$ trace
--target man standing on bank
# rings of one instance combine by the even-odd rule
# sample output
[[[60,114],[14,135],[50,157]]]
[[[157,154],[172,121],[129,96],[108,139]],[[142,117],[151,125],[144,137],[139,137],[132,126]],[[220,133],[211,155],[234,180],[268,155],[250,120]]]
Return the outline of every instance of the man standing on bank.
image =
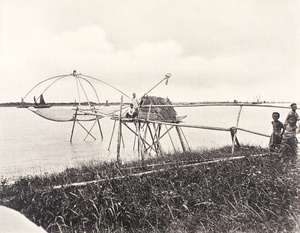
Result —
[[[296,127],[297,125],[297,121],[299,121],[300,120],[299,116],[296,111],[297,109],[297,105],[296,103],[292,103],[290,106],[292,110],[289,112],[284,123],[285,128],[288,124],[288,120],[291,114],[292,115],[296,118]],[[300,127],[297,127],[297,129],[296,133],[299,134],[300,132]]]
[[[288,119],[290,115],[294,115],[296,118],[298,122],[300,120],[299,116],[296,111],[297,109],[297,105],[296,103],[292,103],[290,106],[292,110],[289,112],[284,123],[285,127],[288,123]]]

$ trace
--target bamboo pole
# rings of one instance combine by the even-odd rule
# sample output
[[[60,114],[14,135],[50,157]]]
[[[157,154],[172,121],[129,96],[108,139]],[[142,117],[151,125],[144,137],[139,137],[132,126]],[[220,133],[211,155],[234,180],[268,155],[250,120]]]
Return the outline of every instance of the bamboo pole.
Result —
[[[91,105],[88,97],[82,84],[79,78],[77,77],[78,82],[80,85],[83,92],[85,96],[87,101],[90,108],[91,110]]]
[[[158,145],[159,140],[157,132],[158,130],[158,126],[156,127],[155,123],[152,123],[154,130],[154,145],[156,149],[156,152],[158,155],[159,151],[160,147],[159,149],[159,143]]]
[[[232,127],[230,133],[231,135],[232,141],[233,143],[235,132],[238,130],[234,127]],[[238,139],[236,137],[236,143],[237,147],[241,147],[240,146]]]
[[[78,106],[77,105],[76,109],[73,119],[73,124],[71,133],[70,142],[71,144],[72,142],[73,134],[74,130],[77,117]]]
[[[163,133],[159,138],[159,140],[164,137],[168,132],[169,134],[169,132],[174,126],[173,124],[169,129],[165,130],[167,131]],[[155,138],[151,135],[152,136],[153,144],[150,146],[154,145],[155,146],[157,142],[156,140],[155,142]],[[149,127],[149,130],[151,133],[150,129]],[[147,150],[149,149],[148,147]]]
[[[235,129],[234,134],[232,145],[232,155],[234,153],[235,143],[236,143],[237,129],[236,131]],[[240,116],[242,108],[242,105],[241,105],[239,110],[236,124],[236,129],[238,127]]]
[[[123,134],[122,133],[121,137],[123,148],[125,148],[125,146]]]
[[[163,138],[168,132],[169,134],[169,131],[175,126],[171,126],[170,128],[159,137],[159,139]]]
[[[96,119],[93,124],[88,133],[84,139],[84,142],[94,127],[96,123]]]
[[[135,134],[133,146],[133,151],[135,149],[136,139],[138,134],[137,133],[137,125],[135,121],[134,123],[135,127],[136,131],[135,129]],[[128,128],[129,128],[129,127],[128,126]]]
[[[238,130],[250,133],[255,134],[261,136],[268,137],[269,139],[270,135],[268,135],[256,132],[244,129],[240,128],[235,128]]]
[[[145,142],[148,142],[146,141],[147,135],[147,127],[145,127],[144,132],[143,142],[145,143],[143,143],[144,149],[143,147],[145,153],[146,150],[146,147]],[[146,123],[144,124],[149,124],[147,123]]]
[[[285,106],[270,105],[264,104],[251,104],[241,103],[243,104],[235,103],[213,103],[207,104],[203,103],[200,103],[196,104],[180,104],[162,105],[155,105],[155,107],[218,107],[218,106],[220,107],[225,106],[223,107],[230,106],[232,107],[237,106],[254,107],[262,107],[273,108],[277,108],[290,109],[290,106],[287,107]],[[140,107],[149,107],[149,105],[143,105]]]
[[[156,151],[157,155],[159,153],[163,154],[162,147],[160,143],[160,139],[161,139],[160,135],[161,127],[162,124],[158,123],[156,128],[155,123],[153,123],[154,131],[155,129],[154,139],[156,139],[156,141],[154,141],[154,145],[155,145],[157,149],[157,153]]]
[[[168,134],[174,150],[176,153],[176,149],[171,136],[169,131],[166,125],[165,124],[166,131]],[[172,127],[173,127],[173,126],[172,125]]]
[[[78,78],[79,77],[75,76],[76,80],[77,91],[78,93],[79,107],[81,107],[81,101],[79,87],[78,82]]]
[[[180,124],[180,128],[181,127],[190,128],[205,129],[209,130],[224,131],[231,131],[231,128],[236,128],[234,127],[228,128],[216,127],[208,126],[194,125]],[[237,127],[236,129],[239,130],[250,133],[266,137],[271,137],[268,135],[252,131]],[[178,123],[171,123],[165,122],[151,121],[150,119],[149,123],[161,123],[161,124],[174,126],[179,125]],[[141,119],[141,121],[145,121],[143,120]]]
[[[111,143],[113,138],[114,130],[115,130],[116,120],[114,120],[113,130],[112,131],[111,138],[109,144],[108,150],[110,150]]]
[[[138,177],[143,175],[147,175],[155,173],[162,172],[169,170],[174,169],[174,167],[169,167],[167,168],[157,169],[139,173],[135,173],[124,176],[113,177],[111,178],[105,179],[101,179],[89,181],[74,183],[63,185],[61,185],[53,186],[53,189],[58,189],[72,187],[77,187],[84,186],[89,184],[93,184],[103,182],[105,182],[109,180],[118,180],[130,177]],[[185,168],[212,164],[216,163],[233,161],[238,160],[251,158],[255,158],[265,156],[276,155],[276,153],[272,153],[274,154],[258,154],[247,156],[240,156],[224,158],[217,158],[209,161],[197,162],[198,163],[185,164],[177,167]]]
[[[177,131],[178,136],[183,150],[183,152],[186,152],[186,148],[181,134],[179,126],[178,125],[176,126],[175,127]]]
[[[140,149],[143,154],[145,147],[146,149],[146,145],[147,141],[143,138],[146,138],[146,135],[145,134],[147,130],[146,123],[142,124],[140,124],[140,144],[141,142]]]
[[[184,124],[180,124],[180,128],[181,127],[193,128],[206,129],[210,130],[225,131],[230,131],[230,128],[215,127],[209,126],[193,125]],[[150,120],[147,122],[152,123],[157,123],[161,124],[168,125],[178,126],[179,124],[177,123],[164,122],[160,121],[154,121]],[[146,120],[140,119],[140,121],[145,122],[146,122]]]
[[[140,133],[141,141],[141,148],[140,150],[141,154],[142,164],[144,167],[145,163],[145,150],[146,146],[145,145],[146,138],[147,126],[144,130],[144,137],[143,139],[141,134]]]
[[[171,74],[167,73],[169,74],[166,74],[164,78],[153,87],[148,91],[143,95],[145,96],[149,93],[156,87],[165,80],[168,80],[171,76]],[[166,83],[167,85],[167,82]]]
[[[153,149],[152,146],[153,144],[155,153],[157,153],[157,150],[155,142],[155,138],[154,137],[149,123],[147,123],[147,128],[148,126],[149,131],[152,141],[152,145],[151,145],[146,149],[148,150],[150,146],[152,150]]]
[[[133,132],[133,128],[132,130],[128,125],[124,124],[135,136],[135,139],[138,135],[136,130],[136,133],[134,130]],[[150,147],[153,147],[146,141],[143,142],[148,145]],[[152,149],[153,149],[154,148],[152,148]]]
[[[67,75],[60,75],[49,78],[42,81],[38,83],[28,91],[24,97],[23,96],[23,101],[25,101],[26,97],[38,86],[43,83],[53,79],[57,79],[55,80],[49,85],[48,86],[42,93],[42,94],[51,86],[56,82],[59,81],[59,80],[70,76],[69,74]]]
[[[143,151],[142,147],[143,148],[142,140],[141,131],[141,123],[142,122],[138,121],[138,153],[141,158],[142,163],[142,167],[145,167],[145,159]]]
[[[158,143],[159,149],[162,155],[163,153],[162,147],[160,142],[161,136],[160,138],[161,134],[161,128],[162,124],[158,124]]]
[[[150,103],[150,105],[147,117],[147,121],[149,121],[150,114],[151,110],[152,103]]]
[[[141,126],[140,123],[142,122],[138,121],[137,126],[137,134],[138,142],[137,140],[138,146],[137,144],[138,148],[138,155],[140,158],[141,153],[140,155],[140,144],[141,146],[140,137],[140,130]]]
[[[188,141],[181,127],[179,127],[182,134],[185,140],[185,142],[189,150],[190,152],[191,150],[191,149],[189,145]]]
[[[140,134],[141,138],[140,142],[142,143],[141,148],[141,150],[144,146],[146,149],[146,144],[148,144],[147,141],[144,140],[145,135],[145,131],[147,130],[146,124],[147,125],[146,123],[142,124],[139,125],[141,125],[140,128]],[[142,134],[142,133],[144,132],[144,138]]]
[[[86,75],[82,74],[79,75],[85,77],[86,77],[100,82],[105,84],[111,87],[119,92],[125,96],[129,99],[131,99],[127,94],[123,92],[119,89],[112,85],[99,79]]]
[[[97,139],[83,126],[77,119],[76,121],[87,133],[89,135],[95,140]]]
[[[118,134],[117,149],[117,162],[120,163],[120,147],[121,143],[122,131],[122,118],[121,120],[122,114],[122,110],[123,100],[123,96],[121,96],[120,110],[119,119],[119,127]]]
[[[101,137],[101,139],[103,139],[103,135],[100,123],[99,119],[97,116],[97,120],[100,133]]]

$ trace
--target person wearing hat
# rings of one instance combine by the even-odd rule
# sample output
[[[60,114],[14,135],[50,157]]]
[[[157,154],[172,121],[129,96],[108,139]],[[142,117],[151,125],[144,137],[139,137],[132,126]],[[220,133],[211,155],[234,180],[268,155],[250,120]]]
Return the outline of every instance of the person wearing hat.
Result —
[[[291,109],[291,110],[288,114],[284,123],[285,126],[289,125],[288,124],[288,119],[290,115],[294,115],[296,118],[296,122],[300,120],[299,117],[299,116],[296,111],[297,109],[297,104],[295,103],[293,103],[290,105]]]

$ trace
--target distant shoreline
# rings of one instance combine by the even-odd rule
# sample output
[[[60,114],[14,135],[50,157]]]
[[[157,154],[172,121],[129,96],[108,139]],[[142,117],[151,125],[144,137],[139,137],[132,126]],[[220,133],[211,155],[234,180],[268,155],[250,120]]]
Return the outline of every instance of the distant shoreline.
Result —
[[[204,104],[290,104],[290,102],[265,102],[267,101],[262,102],[240,101],[201,101],[199,102],[173,102],[174,105],[179,105],[177,104],[184,105]],[[19,108],[33,107],[34,105],[33,103],[29,103],[25,102],[23,104],[20,102],[10,102],[6,103],[0,103],[0,107],[21,107]],[[91,102],[90,104],[94,106],[103,106],[116,105],[120,105],[120,102],[102,103],[97,103]],[[78,106],[78,103],[48,103],[49,105],[54,106]],[[86,102],[80,104],[88,106],[89,104]],[[126,105],[131,103],[122,103]]]

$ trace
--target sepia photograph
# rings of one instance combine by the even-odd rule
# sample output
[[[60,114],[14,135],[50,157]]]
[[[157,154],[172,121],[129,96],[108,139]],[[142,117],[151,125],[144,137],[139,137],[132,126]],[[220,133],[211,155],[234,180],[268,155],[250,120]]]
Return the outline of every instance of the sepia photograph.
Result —
[[[113,0],[0,0],[0,233],[32,233],[36,232],[61,233],[101,232],[116,233],[146,233],[150,232],[181,233],[203,232],[248,233],[300,232],[300,163],[299,158],[300,124],[299,120],[300,92],[300,0]]]

